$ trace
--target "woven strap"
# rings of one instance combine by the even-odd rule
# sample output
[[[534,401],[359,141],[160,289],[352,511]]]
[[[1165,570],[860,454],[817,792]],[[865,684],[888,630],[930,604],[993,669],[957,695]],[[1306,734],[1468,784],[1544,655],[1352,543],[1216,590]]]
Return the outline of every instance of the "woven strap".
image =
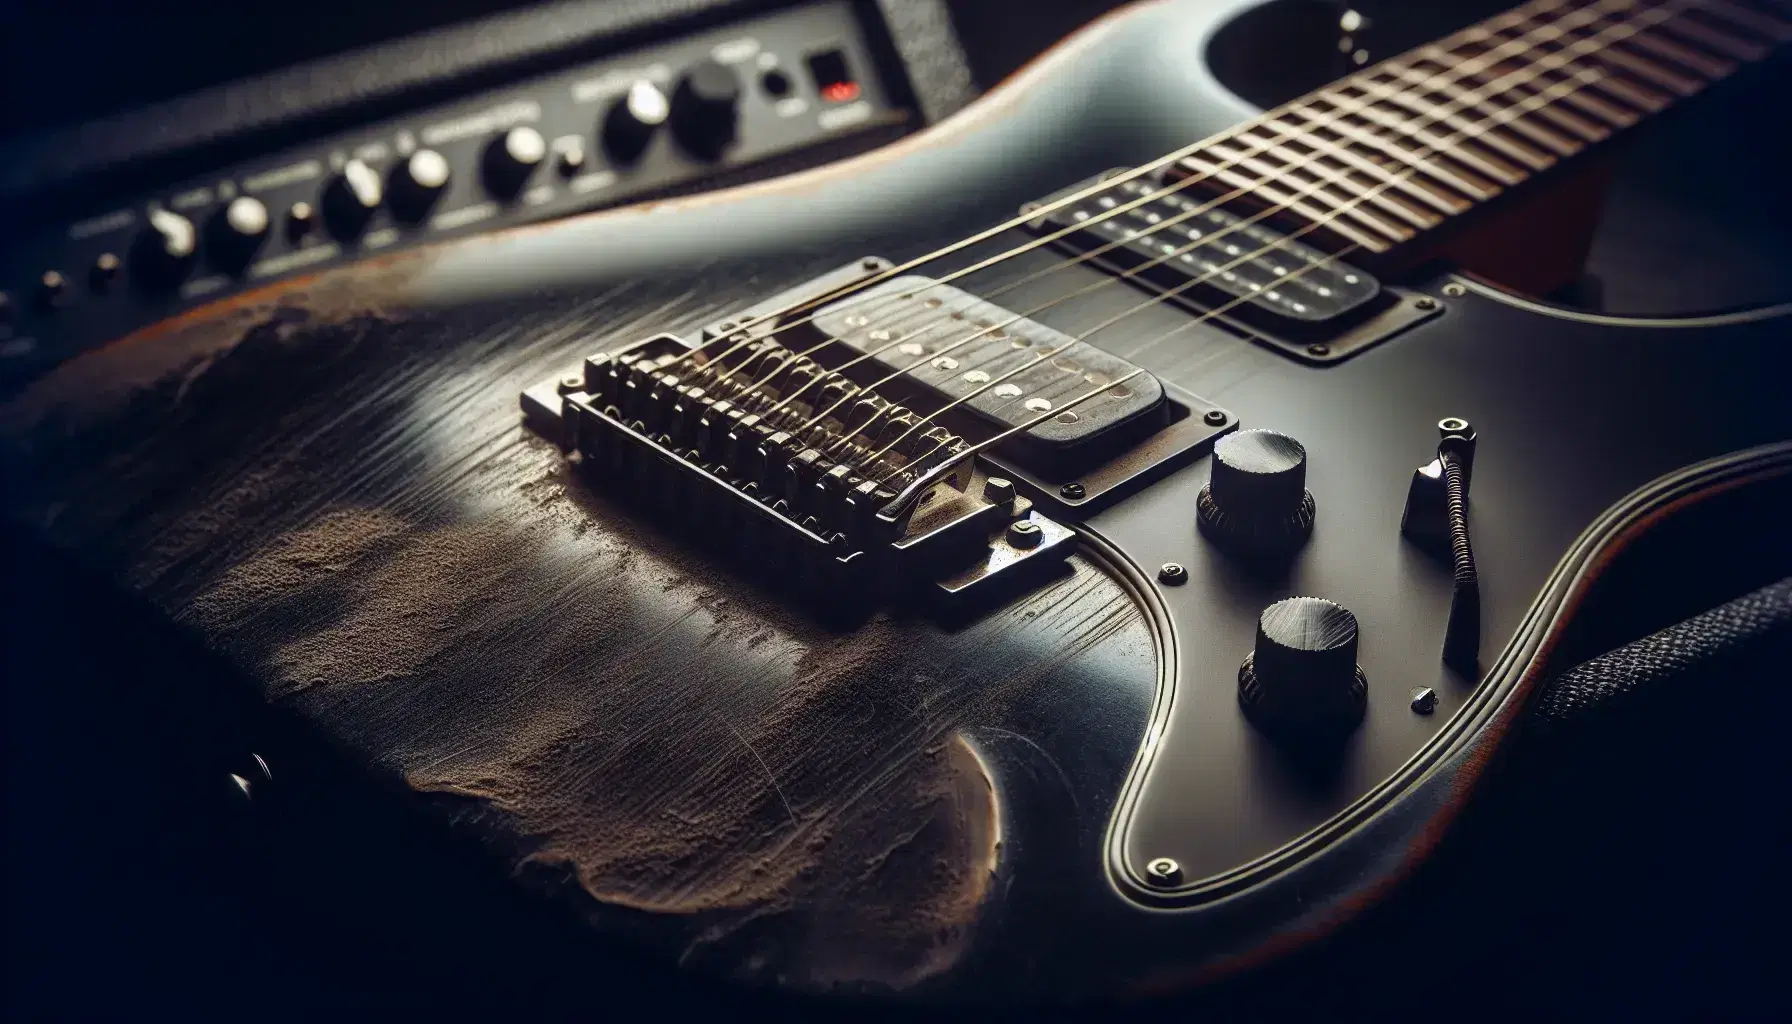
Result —
[[[1546,727],[1584,720],[1604,709],[1659,689],[1676,677],[1705,668],[1719,659],[1742,654],[1755,645],[1792,628],[1792,577],[1787,578],[1569,669],[1548,682],[1534,705],[1534,723]]]

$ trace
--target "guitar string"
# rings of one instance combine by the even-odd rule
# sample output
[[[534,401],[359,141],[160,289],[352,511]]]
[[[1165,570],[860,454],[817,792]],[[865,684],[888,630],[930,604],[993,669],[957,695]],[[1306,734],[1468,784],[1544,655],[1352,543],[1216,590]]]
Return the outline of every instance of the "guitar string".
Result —
[[[1304,95],[1240,124],[1230,127],[1121,174],[1059,198],[944,247],[889,268],[879,274],[735,323],[732,331],[698,345],[661,368],[666,370],[696,356],[709,346],[781,317],[817,307],[876,285],[999,234],[1170,165],[1212,145],[1280,121],[1308,98]],[[1432,47],[1461,46],[1470,32],[1492,28],[1504,29],[1573,4],[1578,0],[1534,0],[1433,42]],[[1520,38],[1554,26],[1559,27],[1581,13],[1604,18],[1608,4],[1616,2],[1620,10],[1634,5],[1634,0],[1602,0],[1583,8],[1576,8]],[[1386,60],[1330,85],[1334,88],[1387,89],[1387,84],[1367,82],[1368,78],[1385,73]],[[980,269],[1051,242],[1074,229],[1067,228],[994,257],[974,269]],[[1138,200],[1109,212],[1118,216],[1146,200]],[[1204,174],[1178,183],[1184,188],[1206,178]],[[1567,27],[1578,27],[1592,17]]]
[[[1276,138],[1220,163],[1209,170],[1181,181],[1174,187],[1177,192],[1280,143],[1282,139],[1299,140],[1289,134],[1289,126],[1280,123],[1281,111],[1304,103],[1307,97],[1301,97],[1282,108],[1268,112],[1251,122],[1233,127],[1144,166],[1106,180],[1080,192],[1027,212],[1009,224],[1021,223],[1075,202],[1080,198],[1137,178],[1140,171],[1149,172],[1205,146],[1209,146],[1243,132],[1272,127],[1278,132]],[[1415,93],[1427,91],[1430,83],[1450,72],[1478,73],[1495,54],[1506,56],[1505,50],[1514,43],[1525,42],[1541,33],[1549,33],[1541,42],[1570,37],[1561,29],[1578,27],[1639,6],[1632,0],[1601,0],[1586,7],[1575,8],[1528,31],[1521,38],[1504,40],[1491,51],[1466,60],[1442,73],[1429,76]],[[1339,116],[1316,119],[1309,113],[1299,112],[1305,124],[1294,126],[1294,131],[1306,131],[1373,108],[1374,103],[1413,95],[1399,92],[1389,83],[1371,81],[1374,77],[1392,73],[1384,66],[1402,58],[1398,56],[1334,84],[1331,88],[1355,88],[1371,94],[1369,103],[1343,98],[1352,105]],[[869,288],[897,274],[974,243],[1004,227],[998,227],[874,276],[750,319],[738,327],[750,328],[806,306],[812,307],[838,297]],[[1460,36],[1477,31],[1484,37],[1489,29],[1505,29],[1531,21],[1573,0],[1559,0],[1553,3],[1526,5],[1429,44],[1428,48],[1443,49],[1461,44]],[[980,270],[1059,238],[1079,227],[1071,226],[988,259],[942,280]],[[720,336],[695,347],[661,369],[667,369],[686,359],[692,358],[717,341],[742,337],[739,333]],[[1668,3],[1656,8],[1641,8],[1646,13],[1668,10],[1669,17],[1678,16],[1699,1],[1690,0],[1686,3]],[[1115,209],[1105,216],[1119,216],[1153,198],[1146,196]],[[1588,40],[1582,39],[1570,45],[1579,56]],[[1618,42],[1641,29],[1619,23],[1614,29],[1632,28]],[[800,320],[772,328],[772,333],[805,322]],[[1304,166],[1311,160],[1279,169],[1284,172]],[[1503,91],[1478,98],[1482,100],[1504,96]],[[1395,128],[1396,133],[1412,123],[1408,120]],[[1517,52],[1536,49],[1536,45],[1526,45]],[[1651,25],[1667,19],[1658,17],[1648,20]],[[1334,106],[1340,105],[1329,96],[1326,101]],[[1478,88],[1490,88],[1496,83],[1489,83]],[[1403,82],[1411,82],[1410,77],[1402,76]]]
[[[1392,141],[1410,137],[1411,133],[1492,99],[1504,99],[1513,92],[1513,86],[1525,84],[1572,61],[1562,58],[1583,56],[1593,43],[1605,44],[1605,34],[1631,27],[1623,24],[1606,29],[1592,37],[1582,39],[1536,63],[1470,90],[1443,105],[1427,104],[1428,115],[1408,118],[1384,134],[1364,129],[1359,132],[1373,139]],[[1273,169],[1269,177],[1298,183],[1289,172],[1306,169],[1321,176],[1318,180],[1304,184],[1279,206],[1272,206],[1261,214],[1212,234],[1203,236],[1196,245],[1184,246],[1184,250],[1208,245],[1320,192],[1329,186],[1345,182],[1352,172],[1347,168],[1327,168],[1320,163],[1328,154],[1316,149],[1305,158]],[[1478,73],[1496,60],[1539,48],[1528,41],[1540,32],[1555,32],[1541,41],[1560,37],[1560,28],[1566,17],[1537,27],[1488,51],[1448,69],[1454,76],[1441,73],[1426,77],[1411,92],[1401,93],[1385,83],[1373,83],[1383,95],[1376,100],[1415,95],[1438,90],[1435,83],[1447,78],[1453,81]],[[1134,236],[1105,243],[1072,259],[1059,262],[1024,277],[982,297],[992,298],[1057,271],[1092,260],[1120,245],[1173,227],[1267,183],[1253,182],[1188,211],[1170,218]],[[1064,230],[1073,230],[1110,219],[1151,200],[1164,198],[1237,162],[1248,159],[1262,148],[1239,155],[1232,162],[1221,162],[1212,172],[1191,178],[1147,195],[1094,219]],[[904,338],[898,338],[880,348],[865,352],[826,372],[816,374],[790,394],[783,397],[765,413],[777,412],[808,389],[827,379],[839,380],[839,371],[869,359],[903,343]],[[781,373],[801,368],[807,356],[841,340],[831,336],[778,362],[745,388],[746,393],[762,398],[759,388]],[[928,358],[935,358],[1005,327],[1056,303],[1049,303],[995,324],[984,325],[982,330],[930,354]],[[1274,148],[1282,140],[1299,141],[1294,132],[1306,131],[1342,119],[1338,117],[1319,119],[1308,117],[1307,123],[1293,128],[1273,122],[1268,126],[1278,129],[1279,135],[1265,144],[1264,148]],[[990,259],[935,281],[928,286],[945,283],[1018,254],[1030,245]],[[1443,142],[1416,150],[1402,150],[1408,160],[1420,161],[1464,137],[1463,132]],[[1378,187],[1341,207],[1345,212],[1351,212],[1387,190]],[[755,361],[750,357],[719,375],[717,383],[725,381]],[[1165,258],[1158,258],[1130,273],[1120,274],[1118,279],[1123,279],[1182,254],[1178,251]],[[961,314],[948,314],[914,328],[912,333],[920,333]],[[854,389],[849,391],[830,408],[829,412],[863,394],[865,389]],[[722,359],[759,339],[746,337],[716,358]],[[774,342],[776,333],[813,320],[813,316],[780,325],[771,332]],[[1368,108],[1369,104],[1360,103],[1342,113],[1344,117]],[[1406,173],[1386,183],[1390,185],[1410,180],[1413,174]],[[1609,42],[1619,41],[1641,29],[1633,30]],[[873,388],[891,379],[887,377],[866,387]],[[886,308],[909,296],[886,301]],[[1100,287],[1117,278],[1110,277],[1092,287]],[[767,362],[776,354],[767,352],[760,357]],[[1509,47],[1521,43],[1528,44],[1508,53]],[[1515,118],[1504,118],[1499,124],[1509,123]],[[799,429],[806,429],[814,423],[813,419]],[[1583,9],[1574,13],[1587,13],[1590,9]],[[1355,83],[1358,88],[1367,88],[1361,83]],[[1533,107],[1521,112],[1529,113]]]
[[[922,418],[883,447],[855,464],[862,471],[872,465],[917,430],[941,414],[978,396],[992,386],[1049,358],[1075,344],[1135,314],[1164,303],[1199,283],[1198,278],[1166,290],[1082,332],[1063,345],[1038,355],[1034,360],[984,384]],[[1566,92],[1571,92],[1590,84],[1588,77],[1597,78],[1600,72],[1589,68],[1573,77],[1527,99],[1523,103],[1550,102],[1559,97],[1551,95],[1566,86],[1573,86]],[[1315,230],[1346,212],[1346,208],[1341,208],[1258,251],[1272,252],[1283,248],[1295,239]],[[1255,293],[1246,293],[1208,311],[1185,326],[1204,322],[1243,302],[1255,297]],[[1353,243],[1317,263],[1308,264],[1299,271],[1303,274],[1361,246]],[[1379,188],[1391,188],[1397,182],[1391,181]],[[900,472],[915,463],[909,463],[894,472]],[[1507,110],[1517,110],[1521,104]],[[930,451],[922,460],[932,455]]]
[[[1103,393],[1111,391],[1146,371],[1141,367],[1116,380],[1101,383],[1092,390],[1066,404],[1042,411],[1036,418],[1017,425],[954,454],[958,458],[981,451],[1018,432],[1039,424]],[[925,453],[895,468],[877,480],[876,485],[880,487],[895,477],[912,472],[919,476],[918,467],[934,456],[948,442],[946,437]],[[855,463],[853,467],[865,472],[920,425],[916,424],[886,446],[865,459]],[[1241,295],[1182,325],[1177,330],[1188,328],[1204,322],[1249,299],[1251,295]],[[1307,273],[1359,248],[1355,242],[1342,249],[1295,271],[1290,276]],[[934,416],[981,393],[980,389],[944,407],[929,416]],[[1072,340],[1072,345],[1086,334]]]
[[[1288,244],[1345,214],[1353,207],[1369,200],[1379,191],[1394,187],[1417,170],[1410,170],[1363,195],[1357,202],[1338,209],[1278,241],[1216,266],[1207,272],[1153,298],[1101,324],[1068,343],[1041,353],[1035,359],[1000,376],[986,381],[976,390],[953,404],[972,398],[1014,376],[1062,352],[1075,342],[1133,313],[1172,297],[1244,263],[1285,248]],[[1579,91],[1599,76],[1599,72],[1589,68],[1500,112],[1431,146],[1416,151],[1422,155],[1428,150],[1447,147],[1465,138],[1478,137],[1498,126],[1507,123],[1563,96]],[[888,409],[876,410],[863,424],[853,428],[847,435],[829,444],[825,450],[832,452],[850,443],[851,437],[862,432],[874,424]],[[931,354],[868,385],[858,393],[875,392],[875,388],[937,357],[938,353]],[[806,422],[794,432],[799,433],[823,419],[855,396],[848,394]],[[1105,285],[1108,279],[1104,279],[1038,307],[1043,308],[1071,299]],[[1154,261],[1160,264],[1189,250],[1207,244],[1207,239],[1179,247]],[[1230,308],[1240,302],[1255,298],[1255,292],[1240,296],[1222,308]],[[888,451],[891,446],[887,446],[872,457],[877,458]],[[1278,283],[1296,275],[1287,275],[1277,279]],[[915,426],[919,427],[930,420],[930,415]],[[1330,257],[1334,259],[1339,255],[1335,253]],[[1273,212],[1276,207],[1263,213]],[[1134,270],[1146,269],[1142,266]]]
[[[1540,34],[1560,27],[1571,18],[1595,9],[1588,7],[1554,21],[1537,25],[1517,38],[1505,41],[1492,49],[1425,78],[1419,84],[1406,80],[1395,83],[1377,82],[1370,80],[1386,72],[1378,66],[1358,74],[1364,81],[1346,80],[1332,86],[1355,87],[1372,94],[1365,101],[1340,96],[1349,107],[1328,100],[1335,109],[1317,117],[1301,112],[1302,124],[1286,125],[1279,118],[1260,118],[1262,128],[1275,130],[1275,137],[1262,141],[1252,138],[1253,147],[1231,157],[1210,161],[1211,169],[1195,173],[1172,184],[1158,198],[1180,192],[1287,142],[1306,145],[1304,136],[1317,129],[1327,128],[1373,108],[1374,104],[1421,96],[1426,92],[1441,91],[1438,84],[1451,85],[1490,66],[1492,61],[1522,54],[1540,48],[1537,44],[1549,40]],[[944,284],[998,264],[1093,224],[1122,215],[1151,200],[1143,197],[1118,207],[1092,221],[1070,226],[939,278],[933,283]],[[1267,182],[1251,182],[1211,201],[1200,209],[1187,212],[1157,227],[1167,228],[1254,190]],[[1100,252],[1089,252],[1054,264],[984,297],[989,298],[1066,267],[1077,265],[1097,257]],[[726,338],[739,339],[728,349],[709,359],[705,365],[723,360],[758,339],[738,327],[733,331],[723,333]],[[1332,158],[1320,148],[1314,147],[1315,151],[1306,157],[1278,168],[1272,177],[1287,177],[1289,173]],[[1479,90],[1490,89],[1500,84],[1505,78],[1469,90],[1475,102],[1502,97],[1509,89],[1479,96]],[[816,313],[803,318],[778,324],[768,332],[768,337],[812,321]],[[718,337],[697,346],[662,369],[669,369],[723,339]],[[1372,139],[1395,140],[1401,138],[1398,127],[1386,136],[1375,132],[1375,125],[1358,130]],[[717,383],[725,382],[752,362],[751,358],[719,374]],[[795,354],[799,358],[806,357],[838,340],[830,338]],[[761,384],[792,364],[785,361],[754,384]],[[1227,132],[1204,139],[1202,145],[1211,146],[1228,138]],[[1601,0],[1596,9],[1612,2],[1626,7],[1634,0]],[[1133,177],[1128,175],[1108,179],[1109,185],[1122,184]],[[1337,184],[1338,179],[1316,185],[1302,195],[1312,195],[1326,184]],[[1522,25],[1534,17],[1514,17],[1512,24]],[[870,288],[879,282],[870,280],[859,283],[862,288]],[[752,323],[760,323],[781,314],[767,314]],[[1029,217],[1037,217],[1049,207],[1028,212]],[[1340,169],[1337,178],[1348,178],[1350,171]],[[1256,130],[1251,126],[1239,126],[1241,130]],[[1522,72],[1510,72],[1508,78]]]

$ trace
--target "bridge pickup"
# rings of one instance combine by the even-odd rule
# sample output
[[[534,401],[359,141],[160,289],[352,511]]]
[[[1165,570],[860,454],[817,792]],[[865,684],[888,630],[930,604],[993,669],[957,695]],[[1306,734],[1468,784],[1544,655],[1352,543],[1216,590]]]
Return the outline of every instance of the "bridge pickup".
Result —
[[[1300,334],[1369,312],[1382,289],[1370,274],[1277,231],[1266,222],[1235,214],[1190,189],[1177,192],[1152,175],[1143,175],[1054,210],[1031,221],[1029,227],[1042,234],[1071,229],[1057,243],[1080,254],[1109,246],[1094,258],[1104,266],[1133,274],[1132,279],[1154,290],[1172,291],[1213,308],[1230,305],[1226,314],[1249,323]],[[1052,196],[1033,207],[1039,209],[1100,182],[1098,176]]]
[[[1083,397],[1106,381],[1127,381],[1039,422],[1002,445],[1018,462],[1057,470],[1103,460],[1166,424],[1167,410],[1162,383],[1126,360],[961,290],[921,275],[899,277],[817,311],[812,327],[851,351],[853,363],[842,369],[861,384],[880,382],[877,389],[919,397],[916,408],[953,406],[980,421],[991,434],[1025,424]]]

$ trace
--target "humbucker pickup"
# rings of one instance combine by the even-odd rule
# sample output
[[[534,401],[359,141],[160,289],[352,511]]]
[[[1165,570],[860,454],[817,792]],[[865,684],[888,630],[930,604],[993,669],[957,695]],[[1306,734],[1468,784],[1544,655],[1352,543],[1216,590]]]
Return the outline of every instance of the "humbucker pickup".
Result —
[[[1125,181],[1034,218],[1029,227],[1043,234],[1069,229],[1057,242],[1080,254],[1108,246],[1094,258],[1107,265],[1133,274],[1140,282],[1156,289],[1183,289],[1181,293],[1215,307],[1230,304],[1230,315],[1293,330],[1338,320],[1367,309],[1382,291],[1374,276],[1277,231],[1264,221],[1229,211],[1196,191],[1180,190],[1149,175]],[[1046,199],[1043,207],[1101,181],[1096,177]]]
[[[1004,448],[1021,461],[1041,465],[1071,466],[1088,454],[1103,452],[1162,425],[1165,397],[1161,383],[1126,360],[954,287],[917,274],[893,279],[816,312],[812,327],[864,358],[844,370],[855,379],[899,393],[923,393],[923,407],[956,403],[991,427],[1004,431],[1030,421],[1039,421],[1005,443]],[[1103,383],[1127,379],[1096,398],[1041,420],[1043,416]]]

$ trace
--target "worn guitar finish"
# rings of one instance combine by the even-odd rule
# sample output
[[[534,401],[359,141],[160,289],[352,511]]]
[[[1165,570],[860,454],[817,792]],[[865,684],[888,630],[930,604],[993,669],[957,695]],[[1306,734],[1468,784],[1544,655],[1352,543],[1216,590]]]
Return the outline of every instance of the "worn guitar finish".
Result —
[[[1445,304],[1443,314],[1336,367],[1309,367],[1215,329],[1182,330],[1191,315],[1160,305],[1092,339],[1170,382],[1307,444],[1319,525],[1299,558],[1268,575],[1220,555],[1194,529],[1205,459],[1089,519],[1068,574],[958,629],[891,612],[844,632],[674,539],[578,476],[518,422],[517,393],[599,351],[663,331],[687,331],[861,256],[915,257],[1078,178],[1165,152],[1253,113],[1190,58],[1245,2],[1139,5],[1092,28],[958,118],[875,154],[784,180],[425,249],[274,287],[142,332],[63,365],[0,410],[13,513],[108,572],[259,683],[267,700],[355,755],[526,891],[697,971],[806,989],[845,987],[937,998],[1059,995],[1140,988],[1226,970],[1334,925],[1392,881],[1434,840],[1533,685],[1541,658],[1601,562],[1650,521],[1706,494],[1783,473],[1792,460],[1783,310],[1655,323],[1560,315],[1445,276],[1409,282]],[[1290,594],[1326,595],[1362,621],[1368,717],[1341,757],[1320,770],[1296,768],[1243,720],[1235,680],[1260,608]],[[1433,454],[1442,415],[1468,416],[1481,432],[1473,504],[1484,599],[1482,678],[1461,678],[1439,663],[1450,571],[1399,538],[1407,478]],[[1040,317],[1072,334],[1140,299],[1118,284]],[[1080,266],[1022,287],[1002,301],[1020,309],[1102,278]],[[973,280],[973,292],[1016,280],[1060,258],[1040,249]],[[1147,885],[1146,862],[1178,860],[1179,885]],[[1028,237],[1014,232],[953,257],[962,265]],[[1168,560],[1189,566],[1187,585],[1162,588],[1153,577]],[[1406,694],[1436,688],[1436,713],[1415,716]]]

